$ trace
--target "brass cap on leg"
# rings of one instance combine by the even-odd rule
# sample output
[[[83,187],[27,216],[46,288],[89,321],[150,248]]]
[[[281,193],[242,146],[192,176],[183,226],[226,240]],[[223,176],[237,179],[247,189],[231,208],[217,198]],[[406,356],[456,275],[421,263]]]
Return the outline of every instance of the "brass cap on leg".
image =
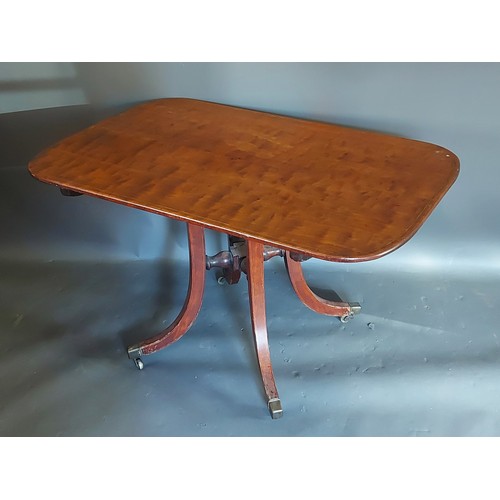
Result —
[[[268,408],[273,419],[277,419],[282,417],[283,413],[281,402],[279,398],[273,398],[268,401]]]

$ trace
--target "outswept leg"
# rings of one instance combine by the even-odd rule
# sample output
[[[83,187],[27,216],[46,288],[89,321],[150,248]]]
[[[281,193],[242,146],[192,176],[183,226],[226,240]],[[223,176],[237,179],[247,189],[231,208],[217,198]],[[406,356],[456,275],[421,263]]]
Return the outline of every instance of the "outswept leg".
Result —
[[[355,314],[359,313],[361,309],[359,303],[336,302],[328,300],[315,294],[308,286],[303,274],[301,263],[291,258],[290,252],[288,250],[285,255],[285,262],[291,283],[298,297],[307,307],[316,312],[321,314],[339,317],[342,322],[346,322]]]
[[[127,350],[129,358],[133,359],[138,368],[142,370],[143,364],[139,356],[151,354],[166,347],[181,338],[189,329],[195,320],[201,308],[203,296],[205,279],[205,269],[206,263],[205,254],[204,231],[202,227],[188,223],[187,225],[189,245],[190,263],[190,271],[189,286],[186,299],[182,309],[177,317],[170,326],[155,336],[141,342],[128,348]]]
[[[269,347],[266,321],[265,302],[264,275],[264,262],[263,255],[264,247],[262,243],[248,240],[247,269],[248,285],[251,319],[258,361],[269,410],[273,419],[281,417],[283,412],[275,382],[272,366]]]

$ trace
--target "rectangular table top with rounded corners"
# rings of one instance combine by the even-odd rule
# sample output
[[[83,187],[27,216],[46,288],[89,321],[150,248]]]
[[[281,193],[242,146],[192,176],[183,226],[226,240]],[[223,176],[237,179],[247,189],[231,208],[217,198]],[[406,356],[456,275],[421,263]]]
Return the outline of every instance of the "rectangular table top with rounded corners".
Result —
[[[29,165],[30,172],[36,179],[65,188],[228,233],[330,261],[363,261],[380,257],[394,250],[409,240],[423,223],[455,180],[459,170],[459,160],[453,153],[437,145],[358,129],[277,115],[192,99],[168,98],[140,104],[71,136],[39,154]]]

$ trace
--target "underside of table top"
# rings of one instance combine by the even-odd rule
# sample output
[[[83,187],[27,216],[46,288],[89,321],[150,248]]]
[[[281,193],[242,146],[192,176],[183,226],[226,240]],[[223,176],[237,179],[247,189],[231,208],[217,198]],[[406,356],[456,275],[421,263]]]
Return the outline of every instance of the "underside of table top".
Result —
[[[457,177],[459,168],[458,158],[448,150],[432,144],[329,124],[292,118],[196,100],[180,98],[147,102],[101,122],[62,141],[38,155],[29,165],[30,173],[39,180],[65,188],[273,245],[331,261],[362,261],[380,257],[394,250],[410,239],[430,214]]]

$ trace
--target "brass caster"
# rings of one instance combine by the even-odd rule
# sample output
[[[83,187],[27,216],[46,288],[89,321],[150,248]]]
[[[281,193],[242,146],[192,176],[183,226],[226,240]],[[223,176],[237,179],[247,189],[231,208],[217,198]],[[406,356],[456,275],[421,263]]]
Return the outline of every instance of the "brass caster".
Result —
[[[354,316],[355,315],[360,313],[361,311],[361,306],[360,304],[356,302],[351,302],[353,303],[349,303],[350,309],[349,313],[348,313],[344,315],[339,318],[342,323],[346,323],[351,320]]]
[[[128,357],[133,360],[135,365],[139,370],[143,370],[144,366],[144,364],[140,357],[142,353],[140,348],[138,347],[130,347],[127,351]]]
[[[346,323],[352,319],[353,315],[353,313],[351,312],[349,313],[344,315],[339,318],[342,323]]]

